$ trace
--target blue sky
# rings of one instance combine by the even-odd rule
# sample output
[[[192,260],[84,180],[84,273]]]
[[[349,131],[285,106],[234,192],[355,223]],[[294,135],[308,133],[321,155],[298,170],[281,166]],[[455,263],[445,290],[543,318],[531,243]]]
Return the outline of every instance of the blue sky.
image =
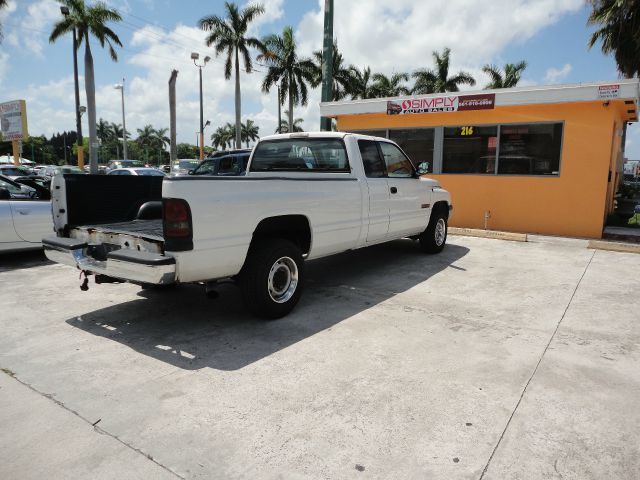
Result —
[[[336,2],[336,23],[334,33],[347,62],[360,66],[370,65],[374,71],[388,73],[431,67],[431,51],[448,46],[452,49],[453,70],[465,69],[477,77],[480,89],[487,82],[480,68],[487,63],[502,65],[506,62],[528,61],[522,84],[574,83],[618,79],[614,59],[602,55],[598,47],[590,51],[586,47],[590,31],[586,26],[588,10],[583,0],[498,0],[469,2],[465,0],[432,1],[398,0],[391,3],[381,0],[341,0]],[[124,21],[113,26],[124,44],[118,63],[111,62],[106,51],[93,43],[97,89],[98,117],[121,123],[119,94],[112,85],[125,77],[127,84],[127,128],[131,131],[150,123],[157,127],[168,127],[167,81],[172,68],[178,68],[178,141],[194,143],[199,121],[197,87],[197,70],[188,60],[191,50],[210,55],[203,43],[204,34],[196,28],[198,19],[206,14],[223,14],[223,1],[180,0],[109,0],[110,4],[122,13]],[[52,46],[46,40],[53,24],[60,16],[58,3],[53,0],[10,0],[10,7],[1,16],[5,37],[0,49],[0,101],[22,98],[27,100],[31,134],[48,134],[74,129],[71,39],[63,39]],[[293,25],[302,55],[307,55],[319,48],[322,36],[322,0],[264,0],[266,12],[252,32],[258,36],[281,31],[284,25]],[[214,128],[233,119],[233,83],[224,79],[221,59],[215,59],[204,70],[205,118],[210,120]],[[273,133],[276,125],[277,106],[274,94],[266,95],[259,90],[264,68],[242,77],[243,119],[251,118],[259,124],[261,135]],[[295,108],[295,116],[303,118],[306,129],[317,129],[319,91],[314,91],[308,106]],[[640,159],[640,128],[630,127],[627,156]],[[83,62],[80,54],[80,74]]]

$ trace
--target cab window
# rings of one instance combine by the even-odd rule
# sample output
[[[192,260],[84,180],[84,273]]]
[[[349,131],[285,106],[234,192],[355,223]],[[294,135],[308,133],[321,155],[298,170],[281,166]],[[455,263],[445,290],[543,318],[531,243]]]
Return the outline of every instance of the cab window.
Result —
[[[386,142],[379,142],[380,147],[385,163],[389,178],[412,178],[414,175],[414,170],[413,166],[409,160],[404,154],[396,145]]]

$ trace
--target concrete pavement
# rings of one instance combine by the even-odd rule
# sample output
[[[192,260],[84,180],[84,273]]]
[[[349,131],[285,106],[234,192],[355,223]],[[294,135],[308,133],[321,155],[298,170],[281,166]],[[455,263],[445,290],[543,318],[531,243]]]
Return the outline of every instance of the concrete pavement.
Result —
[[[401,241],[309,263],[307,289],[298,308],[286,319],[264,323],[245,314],[234,286],[223,287],[219,300],[208,300],[195,285],[160,291],[142,291],[132,284],[93,286],[83,294],[75,271],[31,257],[1,263],[0,367],[6,369],[0,387],[0,434],[0,474],[7,478],[64,477],[299,478],[496,478],[640,478],[639,362],[640,255],[586,250],[586,242],[533,237],[530,244],[451,236],[449,246],[438,256],[422,256],[411,241]]]

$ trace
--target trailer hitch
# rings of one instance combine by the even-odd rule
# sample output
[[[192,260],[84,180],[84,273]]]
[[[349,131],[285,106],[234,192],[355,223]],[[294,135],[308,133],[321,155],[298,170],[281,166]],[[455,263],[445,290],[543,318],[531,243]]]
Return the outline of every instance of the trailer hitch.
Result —
[[[89,289],[88,282],[89,282],[88,277],[91,273],[84,270],[83,269],[80,273],[79,279],[82,280],[84,275],[84,279],[82,282],[80,286],[80,290],[82,291],[86,291]]]

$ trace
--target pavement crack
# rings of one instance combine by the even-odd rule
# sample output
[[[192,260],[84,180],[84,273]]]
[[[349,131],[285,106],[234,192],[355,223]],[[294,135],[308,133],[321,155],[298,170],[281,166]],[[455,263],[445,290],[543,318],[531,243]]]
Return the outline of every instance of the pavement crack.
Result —
[[[76,416],[92,427],[94,431],[99,434],[108,436],[115,440],[127,448],[143,456],[177,478],[184,480],[185,478],[161,463],[155,459],[149,454],[138,448],[128,443],[117,436],[96,425],[103,419],[93,422],[85,417],[77,411],[72,409],[56,398],[51,394],[45,393],[41,391],[17,377],[13,372],[9,373],[3,367],[2,371],[10,377],[39,395],[46,398],[65,410]]]
[[[596,251],[594,250],[578,281],[566,306],[550,338],[538,360],[532,373],[526,383],[521,393],[515,406],[512,411],[502,432],[478,480],[483,480],[492,461],[507,431],[514,416],[517,411],[530,384],[538,370],[544,357],[555,337],[561,324],[565,317],[571,305],[581,283],[587,271],[590,266],[595,255]]]

